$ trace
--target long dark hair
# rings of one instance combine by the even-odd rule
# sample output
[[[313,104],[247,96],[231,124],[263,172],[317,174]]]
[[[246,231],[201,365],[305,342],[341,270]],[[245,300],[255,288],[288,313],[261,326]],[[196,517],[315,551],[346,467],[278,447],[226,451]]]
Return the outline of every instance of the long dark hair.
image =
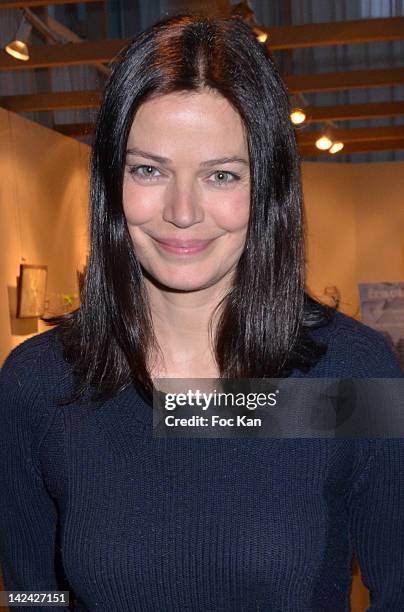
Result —
[[[96,389],[92,399],[105,400],[132,383],[149,398],[154,387],[147,367],[150,351],[158,350],[141,268],[134,251],[122,207],[122,188],[128,135],[136,111],[143,102],[151,97],[179,91],[199,91],[207,87],[221,93],[239,113],[246,129],[250,161],[251,187],[251,209],[245,249],[239,261],[232,286],[222,304],[215,340],[215,354],[221,378],[288,376],[293,368],[309,369],[325,349],[313,341],[307,333],[309,327],[325,323],[328,310],[306,294],[304,288],[304,235],[299,160],[294,130],[289,118],[288,93],[266,48],[257,41],[250,27],[238,19],[223,19],[181,15],[162,20],[139,35],[118,55],[105,88],[97,120],[91,160],[90,193],[90,252],[78,310],[47,321],[57,325],[65,357],[74,367],[76,385],[73,395],[60,403],[75,401],[91,386]]]

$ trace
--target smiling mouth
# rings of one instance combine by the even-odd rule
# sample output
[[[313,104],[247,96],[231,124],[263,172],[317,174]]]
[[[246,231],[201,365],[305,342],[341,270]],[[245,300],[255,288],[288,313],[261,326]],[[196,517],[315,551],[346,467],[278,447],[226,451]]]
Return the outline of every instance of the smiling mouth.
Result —
[[[190,255],[198,253],[204,251],[216,238],[211,239],[207,240],[183,240],[175,239],[161,240],[154,238],[153,240],[157,243],[160,248],[169,253],[183,255]]]

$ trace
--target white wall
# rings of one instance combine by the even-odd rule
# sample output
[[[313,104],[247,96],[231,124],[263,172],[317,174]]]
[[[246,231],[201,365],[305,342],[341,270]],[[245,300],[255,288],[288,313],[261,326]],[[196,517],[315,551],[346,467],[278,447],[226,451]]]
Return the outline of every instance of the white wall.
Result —
[[[89,147],[0,108],[0,239],[2,248],[0,262],[0,364],[12,348],[24,339],[47,328],[38,319],[16,319],[16,294],[20,263],[43,265],[48,265],[47,293],[53,298],[64,293],[77,293],[76,269],[81,270],[85,264],[87,249],[87,170]]]
[[[308,285],[319,297],[327,285],[337,285],[342,295],[341,309],[352,316],[358,315],[359,301],[357,282],[404,281],[404,162],[393,162],[366,164],[341,164],[306,162],[302,164],[303,188],[308,228],[307,256],[308,260],[307,273]]]

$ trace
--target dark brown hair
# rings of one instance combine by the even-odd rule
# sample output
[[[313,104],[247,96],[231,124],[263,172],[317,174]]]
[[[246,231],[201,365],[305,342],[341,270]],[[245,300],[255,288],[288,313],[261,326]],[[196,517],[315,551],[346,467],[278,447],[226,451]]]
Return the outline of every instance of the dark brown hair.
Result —
[[[134,251],[122,207],[122,190],[128,134],[135,114],[140,105],[152,96],[210,88],[224,96],[240,114],[247,133],[250,162],[251,186],[251,209],[245,249],[238,263],[233,285],[223,301],[215,341],[216,358],[222,378],[288,376],[293,368],[309,369],[324,350],[309,337],[308,329],[327,320],[327,309],[308,296],[304,289],[304,234],[299,161],[294,130],[289,118],[288,94],[274,64],[264,46],[258,42],[250,27],[238,19],[224,19],[182,15],[161,21],[139,35],[118,56],[105,88],[97,120],[91,160],[90,193],[90,252],[82,291],[80,308],[72,313],[49,320],[51,324],[59,324],[58,332],[64,348],[65,357],[74,367],[76,386],[74,394],[61,403],[68,403],[80,397],[87,387],[95,388],[93,398],[102,400],[134,383],[138,390],[149,397],[154,387],[147,367],[149,352],[158,349],[143,280],[143,273]]]

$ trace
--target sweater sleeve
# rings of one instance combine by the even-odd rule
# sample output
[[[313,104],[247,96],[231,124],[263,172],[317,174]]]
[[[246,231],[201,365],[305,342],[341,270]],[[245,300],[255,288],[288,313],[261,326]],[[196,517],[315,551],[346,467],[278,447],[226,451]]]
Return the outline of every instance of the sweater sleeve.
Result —
[[[404,439],[362,440],[362,444],[373,449],[363,455],[367,456],[364,467],[351,490],[348,505],[351,533],[360,568],[363,581],[370,593],[370,606],[368,610],[373,612],[380,611],[398,612],[403,610],[404,594]]]
[[[38,381],[36,377],[36,365],[40,358],[38,350],[34,351],[28,340],[12,351],[7,358],[0,373],[0,562],[5,590],[36,591],[50,591],[63,590],[58,587],[54,566],[55,539],[57,516],[56,507],[46,488],[41,476],[39,467],[34,460],[36,443],[46,432],[50,425],[50,415],[46,415],[45,402],[38,389]],[[48,611],[66,609],[59,606],[30,606],[30,609]],[[11,610],[27,610],[25,606],[13,606]]]

